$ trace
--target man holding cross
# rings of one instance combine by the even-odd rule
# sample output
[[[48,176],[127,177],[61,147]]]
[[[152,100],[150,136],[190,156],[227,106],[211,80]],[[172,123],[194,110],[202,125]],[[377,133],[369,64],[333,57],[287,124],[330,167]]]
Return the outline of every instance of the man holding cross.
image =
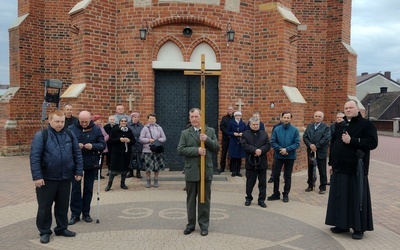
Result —
[[[198,221],[201,231],[201,235],[204,236],[208,235],[208,231],[210,214],[211,186],[213,175],[213,168],[212,153],[218,153],[219,149],[218,140],[214,129],[206,126],[203,128],[200,127],[201,116],[199,108],[192,108],[189,112],[189,118],[192,126],[189,128],[182,131],[179,143],[177,149],[178,154],[185,157],[185,175],[187,199],[186,198],[188,223],[184,232],[185,235],[191,234],[195,229],[196,221],[196,203],[198,202]],[[205,190],[200,191],[200,160],[201,156],[205,157],[205,176],[202,177],[205,179]],[[205,192],[205,198],[204,203],[200,203],[200,192]],[[200,146],[200,142],[204,142],[204,148]]]

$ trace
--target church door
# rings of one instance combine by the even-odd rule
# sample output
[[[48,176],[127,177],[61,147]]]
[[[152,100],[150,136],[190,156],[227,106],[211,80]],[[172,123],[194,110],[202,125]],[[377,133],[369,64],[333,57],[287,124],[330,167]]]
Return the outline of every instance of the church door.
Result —
[[[183,170],[184,164],[184,160],[182,156],[177,155],[176,149],[179,142],[181,131],[186,128],[189,120],[189,110],[194,107],[200,108],[200,76],[185,76],[183,70],[155,70],[155,112],[157,116],[157,122],[163,129],[166,135],[167,140],[165,144],[165,150],[164,154],[166,167],[172,171]],[[218,76],[206,76],[206,124],[210,127],[214,127],[218,136],[218,80]],[[215,153],[214,160],[214,169],[217,170],[217,156]]]

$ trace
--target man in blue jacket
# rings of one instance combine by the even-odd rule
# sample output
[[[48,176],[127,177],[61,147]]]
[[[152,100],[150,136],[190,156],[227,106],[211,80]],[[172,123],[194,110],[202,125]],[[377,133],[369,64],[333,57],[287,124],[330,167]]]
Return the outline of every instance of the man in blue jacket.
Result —
[[[81,181],[73,181],[72,186],[70,207],[71,211],[71,218],[68,225],[72,225],[80,220],[80,216],[82,213],[82,219],[86,222],[91,222],[93,221],[90,215],[90,206],[93,194],[93,185],[99,166],[99,162],[100,156],[106,147],[103,134],[100,129],[91,119],[91,114],[87,111],[81,111],[78,116],[78,121],[76,122],[68,128],[74,133],[78,140],[80,149],[82,151],[84,174],[83,193],[82,194]]]
[[[64,112],[57,110],[49,114],[49,125],[47,130],[39,131],[35,134],[31,147],[30,156],[30,165],[33,180],[35,184],[38,207],[36,222],[37,227],[40,233],[40,242],[44,244],[50,241],[52,218],[52,209],[53,201],[55,204],[54,209],[54,213],[56,221],[56,226],[54,229],[55,234],[59,236],[73,237],[77,234],[68,230],[68,207],[71,183],[72,178],[79,182],[83,174],[82,155],[76,137],[64,129],[65,117]]]
[[[276,200],[280,199],[279,183],[282,166],[284,165],[284,180],[285,182],[283,194],[283,202],[289,202],[289,198],[288,195],[290,191],[291,185],[291,180],[294,162],[296,158],[296,151],[300,146],[300,138],[298,129],[294,126],[292,126],[290,122],[292,118],[292,114],[286,111],[281,114],[281,119],[282,125],[276,127],[273,131],[271,139],[271,145],[274,150],[273,177],[274,175],[274,187],[273,194],[267,198],[269,201]]]

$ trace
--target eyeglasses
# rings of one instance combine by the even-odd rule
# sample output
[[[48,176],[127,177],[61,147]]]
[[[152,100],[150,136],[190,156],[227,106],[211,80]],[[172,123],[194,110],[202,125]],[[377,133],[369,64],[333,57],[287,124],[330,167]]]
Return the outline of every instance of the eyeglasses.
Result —
[[[125,120],[120,120],[120,122],[128,122]]]

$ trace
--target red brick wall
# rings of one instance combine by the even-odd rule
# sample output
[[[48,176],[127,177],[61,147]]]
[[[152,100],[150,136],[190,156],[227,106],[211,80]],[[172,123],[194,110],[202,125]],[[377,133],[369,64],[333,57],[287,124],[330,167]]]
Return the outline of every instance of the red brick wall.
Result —
[[[154,110],[154,79],[152,63],[156,59],[159,48],[167,41],[174,41],[181,49],[184,59],[188,61],[193,50],[199,43],[206,42],[213,48],[222,67],[219,90],[220,118],[225,114],[227,105],[234,105],[240,97],[244,103],[243,117],[246,121],[254,111],[259,111],[268,131],[278,120],[281,111],[290,110],[294,114],[293,123],[302,132],[316,108],[332,115],[341,109],[347,94],[354,94],[356,56],[349,54],[340,41],[349,43],[351,2],[340,3],[336,0],[319,1],[305,0],[282,0],[276,2],[292,10],[301,23],[307,25],[307,31],[298,31],[297,26],[284,20],[276,8],[264,9],[259,7],[274,1],[248,0],[241,1],[239,13],[225,10],[225,0],[219,6],[202,4],[164,3],[153,2],[151,8],[135,7],[132,1],[105,1],[93,0],[86,9],[71,16],[67,14],[78,1],[31,1],[19,0],[19,14],[30,13],[26,21],[10,32],[11,84],[22,88],[8,105],[0,104],[6,115],[0,117],[2,124],[7,120],[17,121],[17,127],[11,131],[0,130],[0,135],[7,135],[1,140],[2,152],[10,152],[11,147],[17,152],[21,144],[28,149],[33,133],[40,128],[41,105],[43,101],[43,79],[54,78],[64,81],[63,92],[71,83],[87,83],[86,90],[76,99],[63,99],[61,104],[72,103],[76,112],[84,109],[106,116],[114,113],[115,106],[119,103],[127,104],[126,100],[130,93],[135,97],[134,109],[146,114]],[[297,87],[306,99],[307,104],[290,103],[282,89],[282,85]],[[142,20],[146,20],[151,29],[145,41],[140,41],[138,29],[142,26]],[[227,47],[225,34],[228,21],[235,31],[235,41]],[[304,168],[306,162],[300,149],[296,169]],[[183,37],[182,30],[189,24],[194,34],[189,38]],[[80,30],[76,34],[72,32],[75,25]],[[289,38],[299,35],[296,42]],[[275,108],[269,108],[270,102],[274,102]]]

